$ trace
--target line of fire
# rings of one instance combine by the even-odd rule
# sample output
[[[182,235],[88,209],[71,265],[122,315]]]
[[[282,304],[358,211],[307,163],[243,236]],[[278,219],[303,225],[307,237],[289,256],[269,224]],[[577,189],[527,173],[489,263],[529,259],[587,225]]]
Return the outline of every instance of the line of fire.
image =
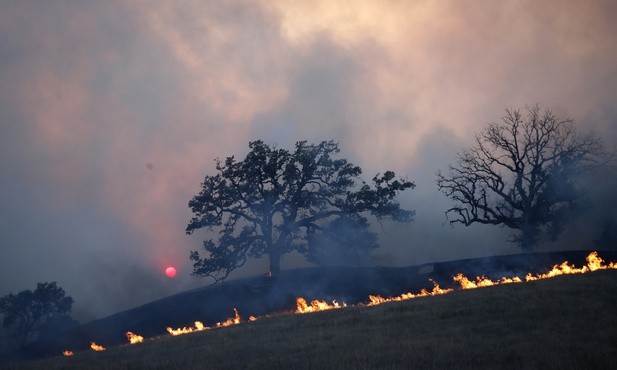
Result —
[[[517,276],[500,278],[496,280],[492,280],[484,276],[478,276],[473,280],[460,273],[452,277],[454,283],[458,284],[460,290],[473,289],[505,284],[529,282],[563,275],[591,273],[598,270],[617,269],[617,262],[606,263],[594,250],[586,258],[587,264],[579,268],[574,265],[570,265],[567,261],[554,265],[548,272],[541,274],[535,274],[528,273],[522,278]],[[447,294],[453,292],[453,288],[442,288],[434,281],[432,290],[423,289],[416,293],[406,293],[391,297],[383,297],[379,295],[369,295],[369,301],[352,306],[374,306],[389,302],[402,301],[422,297],[426,297]],[[234,315],[226,320],[218,323],[210,328],[199,321],[195,321],[193,326],[174,329],[170,327],[166,328],[168,333],[173,336],[203,331],[209,329],[226,327],[240,324],[244,322],[254,322],[263,317],[249,316],[247,320],[243,320],[235,307]],[[307,302],[305,298],[299,296],[296,300],[296,308],[293,314],[304,314],[348,307],[347,304],[335,301],[329,302],[321,300],[314,300]],[[144,342],[144,337],[128,331],[125,336],[131,345]],[[92,351],[105,351],[105,347],[93,341],[90,347]],[[63,356],[74,356],[73,350],[68,349],[63,352]]]

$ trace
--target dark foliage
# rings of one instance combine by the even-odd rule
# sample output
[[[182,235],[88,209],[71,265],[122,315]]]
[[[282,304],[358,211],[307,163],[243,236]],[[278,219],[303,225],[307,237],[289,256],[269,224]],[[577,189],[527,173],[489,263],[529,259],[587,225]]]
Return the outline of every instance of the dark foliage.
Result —
[[[250,151],[244,160],[238,161],[232,156],[223,161],[216,160],[217,175],[205,176],[200,193],[188,203],[194,215],[186,230],[189,235],[201,227],[218,232],[218,238],[204,241],[204,248],[208,254],[204,257],[194,250],[190,256],[194,263],[193,275],[213,277],[216,281],[225,279],[231,271],[243,265],[248,257],[258,258],[265,254],[269,257],[271,274],[280,272],[280,258],[293,250],[302,254],[311,262],[324,263],[329,257],[360,259],[378,246],[376,235],[368,230],[367,215],[404,222],[412,221],[413,211],[405,210],[394,200],[396,193],[415,187],[412,182],[396,178],[392,170],[376,175],[370,185],[361,179],[362,169],[334,156],[339,152],[338,144],[332,141],[324,141],[316,145],[301,141],[296,143],[294,151],[271,147],[261,141],[249,142]]]
[[[511,237],[526,252],[531,252],[539,239],[555,239],[567,224],[579,211],[579,201],[584,193],[579,180],[583,174],[602,165],[604,156],[601,140],[592,134],[579,135],[570,119],[560,121],[549,111],[540,112],[539,106],[534,106],[524,115],[518,110],[507,110],[501,124],[493,123],[488,125],[485,130],[476,136],[475,145],[459,153],[455,166],[450,166],[447,174],[437,173],[437,185],[441,191],[455,202],[454,206],[446,211],[446,216],[453,216],[450,223],[461,223],[467,226],[476,223],[506,226],[517,231]]]
[[[11,350],[23,347],[26,342],[32,339],[38,334],[52,328],[58,329],[60,323],[65,324],[69,322],[75,326],[75,321],[67,317],[72,307],[73,301],[72,297],[66,295],[64,289],[58,286],[56,282],[49,283],[38,283],[35,291],[25,290],[15,294],[8,294],[0,299],[0,312],[3,317],[2,325],[10,336]]]

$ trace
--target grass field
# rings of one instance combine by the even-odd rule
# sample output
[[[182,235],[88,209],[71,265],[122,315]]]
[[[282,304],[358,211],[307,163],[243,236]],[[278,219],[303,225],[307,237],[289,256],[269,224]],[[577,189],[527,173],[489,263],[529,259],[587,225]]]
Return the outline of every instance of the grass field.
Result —
[[[238,368],[297,368],[301,369],[340,368],[549,368],[617,368],[617,271],[610,270],[581,275],[571,275],[521,284],[510,284],[472,290],[457,291],[448,295],[421,298],[371,307],[354,307],[302,315],[281,315],[235,326],[174,337],[168,336],[147,340],[143,343],[112,348],[102,352],[82,352],[67,358],[61,356],[40,361],[15,364],[6,367],[12,369],[40,368],[45,369],[128,369],[151,368],[169,369]]]

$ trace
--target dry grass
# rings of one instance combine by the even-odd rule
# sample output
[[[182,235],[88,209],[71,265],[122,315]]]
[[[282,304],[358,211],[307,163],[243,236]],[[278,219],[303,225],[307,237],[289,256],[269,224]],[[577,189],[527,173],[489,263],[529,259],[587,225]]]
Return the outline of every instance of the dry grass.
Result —
[[[42,361],[17,364],[8,368],[17,369],[34,368],[57,369],[89,368],[98,369],[184,368],[286,368],[310,369],[331,368],[422,368],[617,368],[617,271],[600,271],[592,274],[565,276],[524,284],[512,284],[466,291],[460,291],[447,295],[386,304],[375,307],[357,307],[304,315],[283,315],[237,326],[176,337],[163,337],[137,345],[112,348],[102,353],[84,352],[69,358],[58,357]]]

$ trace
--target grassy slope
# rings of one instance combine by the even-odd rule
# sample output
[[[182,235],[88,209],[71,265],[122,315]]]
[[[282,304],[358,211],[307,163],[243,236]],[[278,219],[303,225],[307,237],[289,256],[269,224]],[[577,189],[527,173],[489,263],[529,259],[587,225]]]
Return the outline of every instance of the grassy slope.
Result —
[[[78,351],[89,350],[89,344],[92,340],[110,347],[126,344],[125,332],[129,330],[147,337],[167,335],[165,326],[179,327],[188,325],[197,319],[210,326],[229,317],[236,307],[244,319],[249,315],[263,315],[294,309],[296,297],[301,296],[310,299],[322,299],[351,303],[366,302],[369,294],[379,294],[383,296],[392,296],[411,291],[416,292],[423,288],[432,289],[431,280],[438,282],[444,288],[453,286],[452,276],[460,272],[468,276],[485,275],[493,279],[516,275],[523,277],[528,272],[546,272],[548,267],[566,260],[578,266],[583,265],[589,251],[570,251],[499,256],[433,263],[424,265],[394,268],[388,267],[318,267],[282,271],[278,278],[269,279],[259,276],[226,282],[181,293],[81,325],[71,332],[41,339],[28,345],[19,355],[24,359],[34,359],[54,356],[68,348]],[[617,251],[601,251],[600,255],[607,260],[617,261]]]
[[[453,368],[617,368],[617,270],[581,275],[564,276],[530,283],[505,285],[466,291],[459,291],[443,296],[423,298],[371,307],[357,307],[304,315],[283,315],[237,326],[176,337],[163,337],[137,345],[112,348],[102,353],[83,352],[69,358],[58,357],[42,361],[18,364],[14,368],[68,369],[73,368],[105,368],[124,369],[149,367],[158,368]]]

